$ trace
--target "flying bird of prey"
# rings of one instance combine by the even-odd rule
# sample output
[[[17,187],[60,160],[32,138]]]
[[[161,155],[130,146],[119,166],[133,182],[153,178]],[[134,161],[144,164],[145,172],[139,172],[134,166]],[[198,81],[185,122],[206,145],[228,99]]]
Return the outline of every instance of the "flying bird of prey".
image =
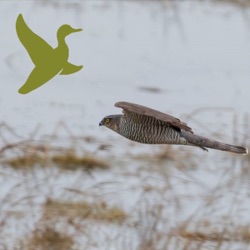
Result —
[[[241,154],[247,154],[248,152],[247,148],[227,144],[210,139],[194,134],[191,128],[187,126],[187,124],[172,116],[144,106],[127,102],[116,102],[115,106],[123,109],[123,114],[105,116],[98,125],[100,126],[104,126],[133,141],[148,144],[173,144],[197,146],[207,151],[207,148],[210,148],[225,151]]]

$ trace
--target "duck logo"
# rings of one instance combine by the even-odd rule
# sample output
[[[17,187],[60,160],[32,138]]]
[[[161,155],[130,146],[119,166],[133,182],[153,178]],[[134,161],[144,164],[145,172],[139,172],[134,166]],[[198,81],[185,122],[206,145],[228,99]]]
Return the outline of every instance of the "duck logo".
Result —
[[[65,37],[70,34],[76,32],[82,31],[82,29],[75,29],[68,25],[67,24],[63,25],[59,28],[57,33],[58,45],[56,48],[52,48],[48,43],[36,34],[28,27],[23,18],[22,14],[19,14],[16,21],[16,29],[17,35],[20,41],[23,45],[27,51],[31,59],[35,66],[25,83],[21,87],[18,91],[21,94],[26,94],[36,89],[41,86],[47,82],[59,73],[61,75],[66,75],[75,73],[83,68],[82,64],[81,66],[74,65],[68,62],[69,54],[69,50],[67,45],[65,41]]]

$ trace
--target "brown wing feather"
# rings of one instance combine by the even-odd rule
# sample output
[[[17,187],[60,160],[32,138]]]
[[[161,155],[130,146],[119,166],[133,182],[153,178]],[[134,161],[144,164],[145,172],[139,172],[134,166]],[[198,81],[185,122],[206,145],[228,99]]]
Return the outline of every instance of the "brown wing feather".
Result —
[[[136,113],[142,115],[153,117],[158,120],[160,120],[170,124],[173,126],[186,131],[193,133],[191,128],[187,126],[187,124],[182,122],[178,119],[172,116],[153,109],[140,105],[132,103],[126,102],[119,102],[115,103],[115,106],[123,109],[125,113],[127,111]]]

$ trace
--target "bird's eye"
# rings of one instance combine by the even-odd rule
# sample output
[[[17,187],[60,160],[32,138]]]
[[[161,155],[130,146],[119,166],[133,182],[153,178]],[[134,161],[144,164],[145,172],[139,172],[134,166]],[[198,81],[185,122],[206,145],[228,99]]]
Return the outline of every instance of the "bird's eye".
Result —
[[[105,123],[109,123],[110,121],[109,117],[108,119],[107,117],[105,120]]]

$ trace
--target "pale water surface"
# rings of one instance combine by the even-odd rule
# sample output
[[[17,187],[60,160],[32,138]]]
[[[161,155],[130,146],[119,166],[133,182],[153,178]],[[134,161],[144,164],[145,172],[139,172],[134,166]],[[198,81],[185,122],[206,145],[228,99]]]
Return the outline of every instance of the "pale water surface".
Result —
[[[203,201],[227,175],[228,171],[235,171],[235,177],[243,164],[241,158],[237,158],[235,163],[230,154],[211,150],[207,153],[195,148],[174,147],[177,150],[190,152],[199,166],[190,176],[180,171],[176,171],[174,163],[166,162],[159,164],[148,160],[137,161],[132,157],[142,154],[158,153],[160,147],[131,143],[106,129],[97,127],[103,116],[122,112],[112,105],[117,101],[129,101],[145,105],[171,114],[184,120],[198,133],[229,142],[250,145],[250,141],[246,128],[246,118],[249,114],[250,100],[250,10],[237,8],[230,5],[223,5],[190,1],[176,4],[162,1],[79,1],[73,4],[69,2],[34,2],[0,1],[0,9],[1,52],[0,54],[1,86],[0,103],[2,123],[8,124],[25,139],[40,125],[38,135],[49,134],[53,132],[58,122],[63,121],[74,135],[96,137],[96,143],[85,145],[90,154],[114,160],[111,171],[95,172],[91,176],[76,172],[61,173],[58,179],[58,171],[54,169],[45,171],[34,170],[33,175],[24,176],[5,168],[1,170],[4,174],[1,179],[1,194],[2,198],[15,185],[23,180],[27,185],[18,189],[20,196],[33,194],[36,198],[32,204],[34,211],[31,215],[26,215],[22,223],[13,220],[5,234],[14,238],[29,232],[39,218],[39,210],[34,204],[39,204],[47,197],[66,197],[64,189],[76,187],[82,190],[91,190],[105,200],[124,208],[140,226],[139,233],[128,227],[123,228],[106,226],[98,230],[98,226],[93,225],[93,231],[100,240],[96,246],[88,249],[123,249],[125,242],[132,249],[137,249],[140,237],[148,228],[147,222],[142,219],[134,218],[132,211],[142,208],[138,205],[143,193],[141,187],[147,185],[160,188],[166,186],[165,175],[171,175],[173,193],[164,194],[164,207],[176,196],[182,197],[179,210],[165,208],[169,225],[161,224],[163,231],[173,229],[198,210]],[[57,45],[55,33],[60,25],[67,23],[76,28],[83,28],[83,32],[73,34],[66,38],[70,51],[70,63],[85,66],[80,72],[67,76],[57,76],[43,86],[27,95],[20,95],[17,91],[25,81],[33,66],[27,53],[17,38],[15,31],[15,21],[18,13],[22,13],[29,27],[54,46]],[[236,210],[231,219],[240,225],[250,223],[250,203],[246,198],[249,194],[249,176],[246,176],[246,183],[242,183],[237,190],[241,206],[241,214]],[[218,216],[227,214],[228,204],[232,204],[234,188],[222,191],[222,198],[218,202]],[[162,202],[162,196],[153,194],[146,197],[153,206]],[[107,151],[97,151],[98,144],[107,143],[113,146]],[[108,245],[106,241],[106,233],[114,240]],[[242,243],[235,243],[231,249],[240,249]],[[2,132],[4,137],[11,141],[12,137],[6,132]],[[218,224],[215,210],[212,219]],[[157,173],[148,171],[153,168],[160,169]],[[38,182],[42,185],[37,189],[33,188]],[[250,249],[249,245],[244,245],[243,249]],[[23,206],[30,209],[30,203]],[[188,196],[193,196],[191,203]]]

